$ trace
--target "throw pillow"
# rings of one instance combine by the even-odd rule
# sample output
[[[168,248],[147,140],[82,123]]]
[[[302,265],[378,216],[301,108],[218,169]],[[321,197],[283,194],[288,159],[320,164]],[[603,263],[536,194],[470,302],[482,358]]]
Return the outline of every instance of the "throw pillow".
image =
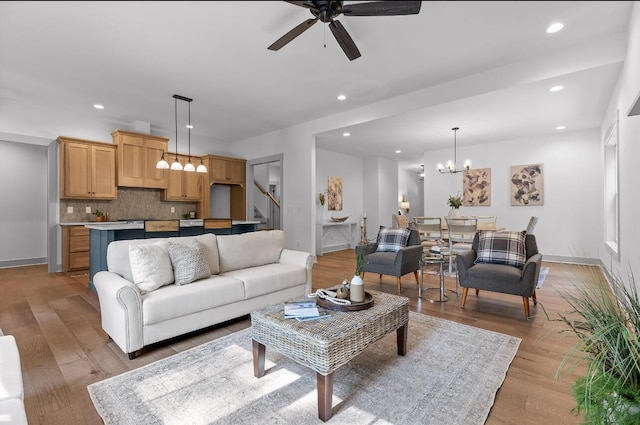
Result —
[[[377,243],[378,245],[376,251],[379,252],[398,252],[402,248],[406,246],[410,235],[411,230],[408,228],[384,228],[379,231]]]
[[[203,278],[209,277],[211,273],[205,250],[203,246],[195,239],[191,245],[185,245],[178,243],[169,242],[169,255],[173,266],[176,285],[184,285]]]
[[[504,231],[500,232],[492,231],[481,231],[479,235],[477,257],[475,263],[487,263],[511,265],[519,268],[523,267],[526,261],[526,244],[525,246],[526,231]]]
[[[136,284],[143,293],[155,290],[165,285],[173,283],[174,279],[173,271],[168,251],[168,241],[159,241],[151,244],[135,245],[129,246],[129,257],[134,284]]]

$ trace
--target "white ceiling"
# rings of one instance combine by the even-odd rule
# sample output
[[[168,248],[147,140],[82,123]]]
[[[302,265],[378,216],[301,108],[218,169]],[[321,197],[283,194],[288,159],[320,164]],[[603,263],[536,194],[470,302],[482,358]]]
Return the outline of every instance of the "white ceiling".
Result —
[[[453,146],[452,126],[459,126],[458,146],[552,134],[557,125],[566,125],[568,131],[598,128],[622,65],[626,48],[624,35],[633,2],[565,1],[423,2],[419,15],[384,17],[339,16],[363,56],[349,62],[324,23],[319,22],[279,51],[267,51],[267,46],[312,15],[305,9],[282,1],[228,2],[18,2],[0,2],[0,134],[5,133],[54,139],[59,135],[107,141],[115,128],[130,129],[135,121],[150,123],[152,133],[175,139],[173,93],[191,97],[192,153],[207,153],[217,146],[325,117],[342,116],[333,129],[317,136],[317,147],[353,155],[386,157],[414,166],[421,163],[423,151]],[[186,104],[180,105],[179,151],[186,152]],[[548,25],[561,20],[566,28],[552,36],[544,32]],[[550,94],[548,88],[559,83],[566,89]],[[349,97],[343,103],[335,99],[341,92]],[[95,103],[106,105],[104,111],[92,108]],[[343,131],[353,134],[345,140]]]

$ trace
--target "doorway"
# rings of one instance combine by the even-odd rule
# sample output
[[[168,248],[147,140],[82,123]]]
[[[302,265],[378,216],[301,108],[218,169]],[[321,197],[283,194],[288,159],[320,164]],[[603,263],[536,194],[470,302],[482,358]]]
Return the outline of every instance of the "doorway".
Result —
[[[282,196],[283,190],[282,186],[283,178],[283,154],[277,155],[247,161],[247,220],[252,220],[259,221],[258,230],[271,230],[275,229],[282,230]]]

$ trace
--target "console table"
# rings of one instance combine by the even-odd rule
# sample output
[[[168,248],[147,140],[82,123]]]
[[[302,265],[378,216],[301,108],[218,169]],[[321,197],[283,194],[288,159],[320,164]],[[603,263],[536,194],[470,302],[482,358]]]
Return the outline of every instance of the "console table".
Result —
[[[325,252],[329,252],[334,251],[351,248],[355,247],[357,240],[357,222],[328,222],[326,223],[316,223],[316,255],[321,255]],[[337,241],[329,236],[336,236],[339,238]]]

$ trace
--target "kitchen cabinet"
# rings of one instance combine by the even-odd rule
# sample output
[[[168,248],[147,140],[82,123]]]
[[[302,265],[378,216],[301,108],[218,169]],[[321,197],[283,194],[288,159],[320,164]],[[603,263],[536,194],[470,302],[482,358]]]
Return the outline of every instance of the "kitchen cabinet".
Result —
[[[117,186],[148,188],[155,188],[166,189],[168,184],[168,170],[157,169],[156,165],[163,153],[167,151],[169,139],[157,136],[120,130],[112,132],[113,141],[117,146],[117,167],[118,173]]]
[[[238,158],[225,157],[213,155],[208,155],[209,161],[209,183],[236,184],[244,186],[245,184],[246,160]]]
[[[68,226],[62,226],[62,272],[74,272],[89,270],[90,249],[89,248],[90,230],[83,225],[72,225]]]
[[[200,202],[201,186],[204,173],[190,172],[179,170],[168,170],[168,183],[167,188],[164,193],[164,200],[169,201],[183,201]],[[182,155],[178,155],[179,162],[184,166],[188,161],[188,156]],[[171,163],[174,159],[176,154],[170,154],[164,157]],[[197,166],[200,162],[199,158],[192,156],[191,159],[192,163]]]
[[[71,138],[60,136],[58,140],[60,149],[60,199],[117,199],[116,174],[116,146],[111,144]]]

